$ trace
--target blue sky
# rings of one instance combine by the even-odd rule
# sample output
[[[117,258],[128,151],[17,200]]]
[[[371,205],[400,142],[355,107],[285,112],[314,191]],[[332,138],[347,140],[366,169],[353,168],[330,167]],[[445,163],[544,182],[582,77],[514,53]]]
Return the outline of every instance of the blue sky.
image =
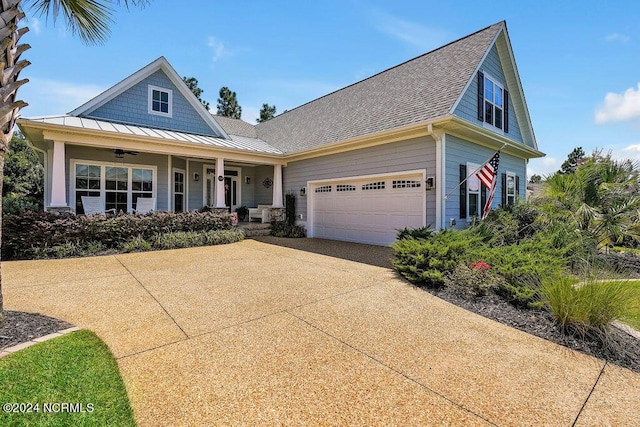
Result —
[[[24,117],[65,114],[162,55],[166,57],[180,75],[197,78],[205,99],[215,108],[219,87],[226,86],[237,92],[244,120],[254,123],[262,103],[275,104],[279,112],[290,109],[497,22],[506,20],[539,147],[548,157],[530,161],[529,172],[545,175],[556,170],[575,146],[582,146],[588,154],[597,147],[613,153],[615,157],[640,159],[640,1],[585,1],[581,2],[527,1],[368,1],[349,0],[314,2],[286,1],[245,1],[239,2],[155,0],[143,9],[117,10],[111,36],[104,45],[86,46],[70,33],[61,20],[54,25],[51,19],[36,16],[27,8],[29,32],[22,40],[33,47],[22,56],[33,63],[21,75],[31,81],[20,90],[20,97],[31,105],[21,112]]]

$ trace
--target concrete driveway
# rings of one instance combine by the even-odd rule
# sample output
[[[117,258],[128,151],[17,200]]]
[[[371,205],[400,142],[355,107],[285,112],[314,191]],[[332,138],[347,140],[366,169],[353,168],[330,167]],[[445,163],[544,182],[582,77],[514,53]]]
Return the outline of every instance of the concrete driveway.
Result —
[[[174,425],[431,425],[435,424],[474,425],[635,425],[640,413],[640,375],[568,349],[470,313],[406,284],[391,269],[303,250],[248,240],[233,245],[66,260],[6,262],[2,264],[5,309],[45,313],[99,333],[117,358],[138,422],[141,426]],[[360,245],[351,245],[337,251],[357,253],[380,250]],[[332,242],[308,242],[330,253]]]

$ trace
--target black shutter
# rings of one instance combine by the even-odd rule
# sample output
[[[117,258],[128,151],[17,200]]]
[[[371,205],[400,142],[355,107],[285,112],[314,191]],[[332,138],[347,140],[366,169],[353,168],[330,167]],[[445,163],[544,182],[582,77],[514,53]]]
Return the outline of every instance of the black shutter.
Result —
[[[487,190],[485,186],[481,184],[481,195],[480,193],[481,201],[481,206],[482,212],[484,212],[484,208],[486,204],[487,198]]]
[[[507,178],[506,173],[502,173],[501,176],[501,192],[502,206],[505,207],[507,206]]]
[[[461,164],[459,169],[460,173],[460,178],[459,195],[460,193],[459,201],[460,205],[459,206],[459,215],[461,219],[465,219],[467,217],[466,206],[467,202],[466,185],[467,169],[465,164]]]
[[[478,71],[477,75],[478,87],[477,93],[478,101],[478,107],[477,111],[478,113],[478,120],[484,122],[484,75],[482,71]]]
[[[519,176],[516,176],[515,188],[516,190],[516,200],[518,200],[520,196],[519,188],[520,186],[520,180]]]
[[[509,132],[509,103],[508,105],[509,99],[509,95],[507,90],[505,88],[504,93],[504,117],[503,124],[504,132],[507,133]]]

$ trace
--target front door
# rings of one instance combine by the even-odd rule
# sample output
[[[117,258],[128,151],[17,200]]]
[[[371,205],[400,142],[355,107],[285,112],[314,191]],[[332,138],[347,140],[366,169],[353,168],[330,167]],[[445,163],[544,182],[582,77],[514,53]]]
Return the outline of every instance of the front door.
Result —
[[[240,188],[239,184],[240,180],[240,168],[232,167],[228,169],[225,168],[224,175],[224,194],[225,206],[230,209],[230,212],[234,212],[240,204]],[[216,202],[216,193],[217,175],[215,169],[208,165],[203,168],[205,179],[203,183],[204,196],[203,201],[206,206],[215,206]]]
[[[236,176],[226,176],[224,181],[225,183],[225,205],[231,209],[231,212],[235,212],[238,206],[238,180]]]

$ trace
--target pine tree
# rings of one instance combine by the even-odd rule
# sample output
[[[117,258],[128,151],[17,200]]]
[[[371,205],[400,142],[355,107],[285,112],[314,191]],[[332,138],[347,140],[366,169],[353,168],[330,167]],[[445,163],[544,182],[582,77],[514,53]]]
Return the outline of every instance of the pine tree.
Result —
[[[204,90],[198,87],[198,80],[194,77],[186,78],[188,77],[183,77],[183,80],[189,89],[193,92],[196,97],[206,108],[208,111],[210,108],[210,103],[202,99],[201,96]]]
[[[256,121],[257,123],[261,123],[271,119],[276,115],[276,107],[275,105],[271,106],[267,103],[264,103],[260,111],[260,116]]]
[[[227,87],[222,87],[219,93],[219,97],[217,103],[217,114],[223,116],[237,119],[241,119],[241,115],[242,109],[238,103],[236,93],[232,91]]]

